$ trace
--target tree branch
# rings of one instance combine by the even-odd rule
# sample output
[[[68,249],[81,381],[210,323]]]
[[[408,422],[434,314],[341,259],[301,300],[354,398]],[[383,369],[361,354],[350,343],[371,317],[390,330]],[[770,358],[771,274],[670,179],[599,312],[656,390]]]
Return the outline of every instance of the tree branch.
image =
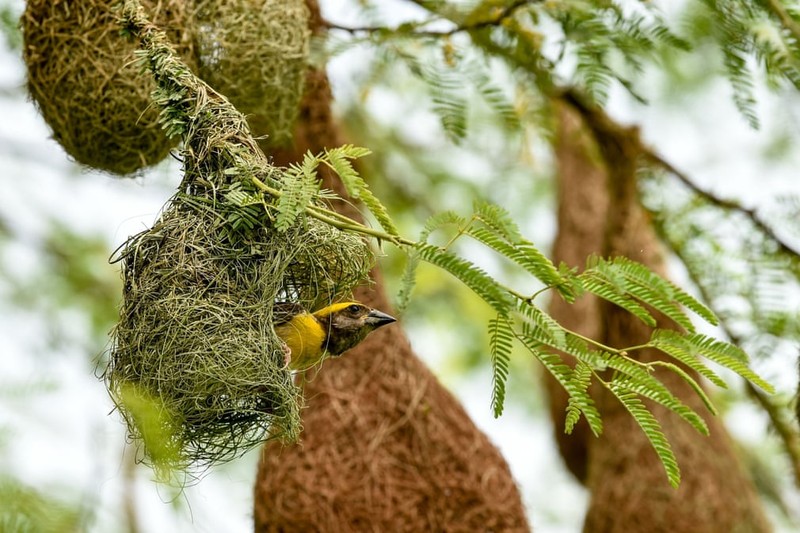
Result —
[[[691,180],[689,176],[682,172],[651,149],[642,141],[637,128],[625,127],[617,123],[601,108],[588,102],[575,87],[557,91],[558,98],[581,114],[597,136],[626,136],[638,146],[639,153],[651,164],[661,168],[676,178],[696,194],[716,206],[727,211],[736,211],[746,216],[758,230],[775,243],[784,254],[800,258],[800,251],[781,238],[759,214],[756,209],[748,208],[733,200],[721,198],[703,189]]]
[[[727,211],[736,211],[746,216],[756,228],[770,239],[775,242],[782,252],[791,256],[800,257],[800,251],[789,244],[775,233],[766,221],[761,217],[756,209],[748,208],[733,200],[721,198],[712,193],[701,188],[682,172],[651,150],[647,149],[643,153],[649,161],[672,175],[698,195],[718,207]]]
[[[341,30],[352,34],[363,33],[404,33],[404,28],[415,28],[409,33],[414,36],[431,37],[448,37],[458,33],[474,31],[501,25],[507,19],[515,15],[518,9],[542,1],[540,0],[517,0],[499,10],[489,18],[459,25],[447,31],[438,31],[420,30],[414,29],[431,24],[434,20],[428,20],[417,23],[408,23],[395,28],[380,26],[372,26],[350,27],[341,25],[327,21],[322,22],[327,29]],[[430,8],[425,6],[423,1],[410,0],[418,5],[430,11]]]
[[[763,3],[779,20],[784,27],[790,32],[798,44],[800,44],[800,24],[791,17],[786,8],[779,0],[765,0]]]

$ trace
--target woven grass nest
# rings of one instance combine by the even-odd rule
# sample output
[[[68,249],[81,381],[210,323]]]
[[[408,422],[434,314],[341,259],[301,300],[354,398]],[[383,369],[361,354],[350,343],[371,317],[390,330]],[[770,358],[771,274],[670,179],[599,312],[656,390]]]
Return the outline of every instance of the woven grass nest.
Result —
[[[151,105],[150,94],[154,87],[152,80],[140,72],[133,58],[135,45],[119,35],[118,0],[29,0],[21,22],[24,38],[24,59],[27,66],[29,93],[52,131],[54,139],[79,163],[122,176],[130,175],[165,158],[178,140],[166,137],[159,124],[158,109]],[[270,143],[285,143],[290,137],[303,89],[309,36],[308,11],[303,0],[143,0],[142,5],[154,23],[166,30],[170,41],[187,64],[249,116],[254,134],[267,136]]]
[[[148,63],[160,85],[153,98],[162,115],[183,137],[184,176],[178,193],[168,202],[154,226],[130,238],[112,258],[122,264],[123,294],[119,323],[114,329],[105,377],[111,396],[126,422],[132,440],[142,443],[143,460],[162,470],[192,470],[230,460],[268,439],[296,440],[300,431],[301,394],[284,363],[284,346],[273,331],[273,306],[287,300],[311,310],[349,295],[353,287],[367,278],[374,257],[363,238],[300,214],[288,228],[277,230],[272,199],[253,187],[254,181],[280,189],[288,177],[284,171],[271,166],[250,134],[243,115],[196,77],[177,57],[162,34],[145,19],[134,0],[126,1],[126,29],[143,40]]]
[[[152,80],[140,75],[138,67],[133,64],[135,44],[120,37],[117,13],[112,8],[119,0],[28,0],[21,22],[24,38],[23,54],[28,73],[28,90],[39,111],[52,130],[54,139],[79,163],[120,175],[127,175],[163,160],[178,141],[167,139],[158,122],[158,110],[151,105],[150,94],[154,87]],[[183,30],[191,20],[187,2],[180,0],[146,0],[144,4],[157,24],[170,29],[169,36],[177,51],[190,65],[194,64],[194,41]]]
[[[195,18],[200,77],[217,90],[226,95],[235,106],[247,116],[251,131],[257,136],[267,135],[266,143],[271,146],[283,145],[290,141],[304,87],[310,35],[309,12],[304,0],[196,0]]]
[[[107,374],[109,386],[134,438],[144,440],[149,462],[174,468],[223,462],[267,439],[297,440],[300,429],[301,394],[284,365],[283,346],[271,327],[274,302],[288,299],[312,309],[361,281],[371,261],[362,241],[312,219],[280,234],[265,226],[251,235],[251,240],[237,244],[227,241],[217,212],[192,195],[176,196],[155,225],[126,242],[116,258],[122,262],[124,287],[120,320],[113,333],[114,345]],[[161,426],[154,435],[142,422],[156,412]]]

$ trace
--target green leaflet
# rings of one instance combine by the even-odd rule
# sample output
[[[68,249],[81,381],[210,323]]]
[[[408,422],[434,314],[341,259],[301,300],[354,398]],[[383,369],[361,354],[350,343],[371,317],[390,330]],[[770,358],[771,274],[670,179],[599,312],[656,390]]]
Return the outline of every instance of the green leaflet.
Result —
[[[423,65],[418,71],[422,80],[426,83],[431,94],[433,106],[432,110],[439,118],[444,131],[448,138],[455,143],[459,142],[467,135],[467,103],[464,93],[464,83],[456,71],[446,71],[444,67],[438,68],[427,65]]]
[[[703,388],[690,374],[677,365],[666,361],[657,361],[652,364],[664,367],[678,374],[694,391],[701,399],[710,413],[716,416],[718,412]]]
[[[224,196],[225,200],[224,211],[226,224],[223,228],[229,239],[234,240],[243,232],[249,231],[259,226],[263,223],[264,213],[261,203],[261,196],[256,194],[250,193],[242,189],[241,184],[237,182],[231,185]],[[187,195],[190,199],[193,197]]]
[[[588,270],[578,276],[583,288],[587,291],[626,310],[641,320],[646,324],[652,327],[656,327],[656,321],[649,312],[632,297],[621,289],[619,285],[611,282],[596,271],[592,270]]]
[[[558,271],[551,261],[530,243],[526,241],[522,241],[515,243],[510,243],[502,239],[499,235],[484,227],[471,227],[465,232],[470,236],[501,254],[510,259],[540,280],[546,285],[554,287],[561,284],[562,280]]]
[[[385,207],[372,192],[366,183],[354,169],[350,160],[362,157],[371,153],[368,149],[349,145],[344,145],[337,148],[325,150],[324,159],[342,180],[349,195],[355,199],[360,200],[367,208],[386,232],[391,235],[398,236],[399,232]]]
[[[507,317],[500,315],[489,321],[489,343],[492,367],[492,376],[493,388],[491,404],[495,418],[499,417],[503,411],[506,392],[506,384],[509,372],[509,365],[514,333]]]
[[[291,227],[308,206],[319,193],[320,184],[317,178],[317,160],[311,154],[306,154],[301,165],[294,165],[289,168],[281,182],[282,195],[277,200],[275,204],[277,211],[275,226],[278,231],[284,231]]]
[[[482,298],[500,314],[507,314],[512,305],[511,299],[507,293],[498,286],[497,282],[482,270],[470,262],[438,247],[422,243],[418,243],[416,247],[422,260],[446,270],[460,280]]]
[[[450,225],[454,225],[459,227],[463,227],[467,224],[467,220],[453,211],[449,210],[435,214],[428,218],[420,234],[419,241],[421,243],[425,243],[433,232],[446,226]]]
[[[633,363],[627,362],[632,366],[638,368],[642,373],[637,372],[629,373],[625,376],[618,375],[614,380],[621,382],[628,390],[662,405],[682,418],[695,428],[700,433],[707,436],[709,432],[706,422],[692,409],[685,404],[670,391],[657,379]],[[616,364],[609,363],[609,366],[616,369]]]
[[[564,388],[570,396],[570,404],[573,409],[579,410],[586,420],[595,436],[599,436],[603,429],[601,416],[581,379],[575,380],[575,371],[566,364],[559,355],[549,352],[546,346],[537,339],[529,334],[532,330],[524,328],[522,335],[516,335],[523,344],[542,364],[545,368]],[[573,428],[566,426],[565,431],[569,432]]]
[[[693,333],[696,329],[679,305],[684,305],[712,324],[716,324],[717,320],[712,311],[685,291],[672,283],[656,274],[643,265],[624,257],[618,257],[608,260],[592,256],[587,262],[587,268],[582,276],[596,275],[603,279],[623,293],[631,296],[653,307],[670,318],[678,324]]]
[[[396,309],[400,314],[406,308],[409,302],[411,294],[416,283],[416,273],[420,259],[419,249],[413,248],[408,253],[408,258],[404,270],[400,288],[397,299]],[[452,211],[444,211],[431,216],[426,222],[420,234],[418,243],[426,243],[431,233],[445,226],[451,225],[455,225],[460,227],[466,225],[466,219]]]
[[[516,223],[509,214],[507,210],[500,206],[483,200],[475,200],[473,203],[473,209],[475,216],[492,229],[496,234],[501,235],[507,242],[518,242],[524,239]]]
[[[517,311],[522,315],[523,319],[528,321],[531,327],[538,328],[537,340],[541,340],[545,344],[554,348],[562,350],[567,350],[567,342],[566,333],[559,323],[549,315],[533,305],[521,303],[517,306]]]
[[[574,369],[573,376],[570,386],[573,390],[581,390],[587,393],[585,397],[583,395],[574,396],[570,395],[566,411],[565,426],[565,433],[571,434],[575,425],[579,420],[581,412],[586,408],[585,399],[588,395],[588,389],[591,382],[592,368],[581,360]]]
[[[658,349],[682,363],[721,388],[727,388],[727,384],[712,370],[698,359],[696,352],[683,336],[671,330],[654,330],[648,344]]]
[[[770,394],[774,393],[774,388],[748,366],[748,357],[741,349],[733,345],[699,333],[682,336],[678,333],[670,330],[658,330],[653,333],[651,344],[670,355],[674,352],[687,351],[695,356],[700,355],[733,371]]]
[[[656,452],[666,472],[668,480],[673,487],[677,488],[680,482],[680,471],[675,456],[659,422],[655,417],[644,405],[636,393],[628,387],[629,383],[626,379],[615,380],[608,384],[608,388],[620,401],[634,418],[645,434]]]
[[[498,86],[494,85],[489,75],[473,63],[468,69],[467,73],[474,86],[483,99],[488,105],[500,118],[508,129],[515,130],[521,128],[521,123],[519,115],[513,104]]]
[[[402,315],[409,303],[411,295],[416,284],[416,274],[419,263],[419,253],[415,250],[409,253],[401,280],[401,286],[398,292],[395,308],[396,312]]]

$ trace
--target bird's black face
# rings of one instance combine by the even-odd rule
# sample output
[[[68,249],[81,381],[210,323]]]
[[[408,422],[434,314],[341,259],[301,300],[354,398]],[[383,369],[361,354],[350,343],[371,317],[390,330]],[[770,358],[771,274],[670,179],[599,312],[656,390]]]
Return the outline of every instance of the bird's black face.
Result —
[[[327,318],[329,333],[327,345],[328,354],[339,355],[358,344],[371,332],[380,327],[396,321],[396,319],[387,314],[358,303],[351,303],[346,306],[329,314]]]

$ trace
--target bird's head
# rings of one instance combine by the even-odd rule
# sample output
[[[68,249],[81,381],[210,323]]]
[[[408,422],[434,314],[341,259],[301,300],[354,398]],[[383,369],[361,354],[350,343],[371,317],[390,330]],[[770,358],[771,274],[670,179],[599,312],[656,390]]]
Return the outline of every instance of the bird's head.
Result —
[[[325,307],[313,313],[314,317],[319,321],[327,333],[325,348],[330,355],[337,356],[352,348],[359,343],[371,332],[380,327],[396,321],[394,317],[382,312],[368,307],[358,302],[342,302]]]

